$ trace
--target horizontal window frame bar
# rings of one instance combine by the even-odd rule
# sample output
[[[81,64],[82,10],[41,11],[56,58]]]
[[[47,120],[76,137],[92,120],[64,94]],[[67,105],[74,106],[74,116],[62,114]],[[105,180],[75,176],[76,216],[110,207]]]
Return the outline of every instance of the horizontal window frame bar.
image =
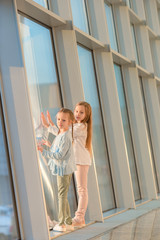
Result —
[[[148,31],[149,39],[151,39],[154,40],[152,39],[156,40],[160,40],[160,35],[158,35],[148,26],[146,26]]]
[[[141,25],[146,25],[146,19],[140,19],[138,15],[131,9],[129,7],[128,12],[129,10],[129,15],[131,23]]]
[[[123,0],[106,0],[105,2],[110,4],[113,5],[117,5],[124,6],[128,7],[125,1]]]
[[[160,0],[157,0],[157,6],[159,10],[160,8]]]
[[[114,62],[119,65],[129,65],[133,62],[130,60],[126,57],[115,51],[111,49],[113,59],[113,63]]]
[[[151,73],[147,71],[147,70],[142,67],[138,65],[136,65],[138,72],[139,76],[146,78],[155,78],[154,73]]]
[[[75,31],[77,42],[84,46],[85,46],[89,49],[93,50],[100,49],[103,51],[108,51],[106,52],[110,51],[110,50],[109,46],[96,39],[90,35],[84,32],[78,28],[74,25],[73,28],[74,32]]]
[[[155,80],[157,81],[158,87],[160,84],[160,78],[156,76],[155,75]]]
[[[41,22],[50,27],[66,26],[67,22],[62,18],[51,11],[47,9],[35,2],[31,0],[16,0],[17,8],[17,10],[23,13],[40,22]]]

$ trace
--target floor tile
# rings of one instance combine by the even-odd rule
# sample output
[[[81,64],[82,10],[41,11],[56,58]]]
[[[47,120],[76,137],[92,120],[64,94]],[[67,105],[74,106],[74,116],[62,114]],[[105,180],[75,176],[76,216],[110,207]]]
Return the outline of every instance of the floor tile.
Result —
[[[57,240],[87,240],[91,239],[98,240],[160,240],[160,200],[154,200],[152,201],[137,207],[136,209],[132,209],[123,212],[119,214],[105,219],[103,223],[95,223],[82,228],[67,234],[62,235],[57,238],[53,230],[51,234],[51,239],[54,239],[56,237]]]

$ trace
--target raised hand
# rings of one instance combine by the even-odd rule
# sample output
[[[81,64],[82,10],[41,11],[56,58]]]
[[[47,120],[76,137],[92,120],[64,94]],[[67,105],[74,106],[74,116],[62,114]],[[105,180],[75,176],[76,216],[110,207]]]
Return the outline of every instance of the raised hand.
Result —
[[[54,124],[51,118],[49,111],[47,111],[47,118],[48,122],[52,125],[50,126],[54,126]]]
[[[41,113],[41,115],[42,125],[47,128],[49,127],[49,124],[46,119],[43,113]]]

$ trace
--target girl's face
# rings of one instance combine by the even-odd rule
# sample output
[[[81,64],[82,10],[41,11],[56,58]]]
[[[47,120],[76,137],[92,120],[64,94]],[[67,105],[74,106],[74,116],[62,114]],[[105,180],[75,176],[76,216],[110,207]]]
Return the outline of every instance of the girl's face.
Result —
[[[60,132],[64,132],[67,131],[71,123],[71,121],[68,113],[59,112],[57,115],[57,125],[60,131]]]
[[[83,121],[86,116],[85,109],[86,108],[82,105],[77,105],[74,111],[74,115],[77,122],[80,123]]]

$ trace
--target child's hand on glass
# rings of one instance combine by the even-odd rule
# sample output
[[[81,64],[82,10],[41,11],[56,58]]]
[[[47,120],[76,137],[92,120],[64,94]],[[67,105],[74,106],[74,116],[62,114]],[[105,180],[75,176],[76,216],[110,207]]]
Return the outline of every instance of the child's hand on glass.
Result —
[[[47,128],[49,127],[49,124],[46,119],[42,111],[41,113],[41,117],[42,125]]]
[[[52,125],[50,126],[54,126],[54,124],[51,118],[49,111],[47,111],[47,118],[48,122]]]

